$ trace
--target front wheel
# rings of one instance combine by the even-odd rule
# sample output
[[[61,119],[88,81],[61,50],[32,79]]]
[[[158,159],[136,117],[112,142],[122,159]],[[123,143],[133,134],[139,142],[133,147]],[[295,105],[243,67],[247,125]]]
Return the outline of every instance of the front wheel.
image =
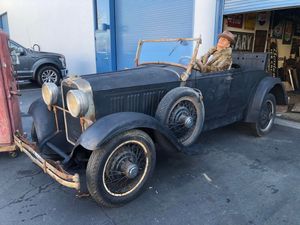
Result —
[[[155,166],[156,156],[155,147],[153,142],[149,135],[140,130],[132,130],[120,134],[110,140],[98,150],[94,151],[91,155],[89,159],[86,172],[87,180],[87,186],[90,193],[94,200],[101,205],[111,207],[124,204],[136,198],[141,192],[147,181],[152,174]]]
[[[40,68],[37,73],[37,81],[40,86],[41,86],[45,83],[53,83],[57,85],[59,85],[61,77],[59,71],[53,66],[44,66]]]
[[[276,100],[273,94],[270,93],[266,95],[264,99],[260,110],[258,119],[256,123],[252,124],[252,128],[254,132],[255,135],[259,137],[263,136],[270,132],[274,124],[274,122],[276,114]]]

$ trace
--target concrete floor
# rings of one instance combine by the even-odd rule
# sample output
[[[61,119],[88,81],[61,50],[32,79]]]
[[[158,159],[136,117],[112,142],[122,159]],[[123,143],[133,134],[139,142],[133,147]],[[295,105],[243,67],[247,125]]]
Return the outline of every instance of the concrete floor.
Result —
[[[90,197],[82,198],[76,198],[76,192],[58,184],[46,175],[25,156],[21,155],[14,159],[5,154],[0,154],[0,225],[31,224],[95,225],[125,224],[132,225],[139,224],[167,224],[244,225],[248,224],[267,225],[300,225],[300,176],[300,153],[299,149],[300,141],[300,130],[276,125],[273,130],[268,136],[261,138],[256,138],[251,135],[247,126],[240,124],[235,124],[227,127],[204,133],[200,138],[196,148],[199,154],[192,156],[159,154],[155,172],[149,186],[143,194],[134,201],[120,208],[107,209],[97,206]],[[26,89],[21,99],[22,112],[28,109],[28,103],[39,95],[39,90],[32,90]],[[29,130],[31,117],[23,116],[25,130]]]

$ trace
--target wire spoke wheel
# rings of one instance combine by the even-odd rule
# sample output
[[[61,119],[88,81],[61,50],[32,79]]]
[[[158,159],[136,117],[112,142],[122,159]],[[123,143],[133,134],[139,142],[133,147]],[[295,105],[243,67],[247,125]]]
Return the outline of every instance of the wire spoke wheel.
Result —
[[[267,100],[264,105],[263,105],[259,122],[260,124],[261,129],[264,130],[268,129],[268,128],[270,125],[274,116],[275,111],[273,103],[271,100]]]
[[[102,205],[110,207],[121,205],[130,201],[137,197],[142,191],[153,172],[155,166],[156,156],[155,146],[150,136],[145,131],[133,129],[135,130],[130,130],[113,137],[98,150],[93,151],[89,159],[86,172],[87,180],[87,185],[89,192],[95,201]]]
[[[256,122],[251,124],[254,135],[260,137],[265,135],[270,132],[273,126],[275,120],[276,114],[276,100],[274,95],[270,93],[268,93],[264,98],[263,102],[261,106],[259,114]]]
[[[174,134],[178,140],[182,143],[186,141],[191,135],[194,132],[196,124],[197,118],[197,110],[194,104],[190,101],[186,99],[180,99],[174,106],[169,115],[168,126],[168,127]]]
[[[116,196],[120,196],[128,194],[134,190],[141,181],[147,172],[149,161],[145,147],[142,144],[135,141],[129,141],[119,146],[112,152],[107,161],[104,168],[103,175],[103,182],[106,189],[110,194]]]

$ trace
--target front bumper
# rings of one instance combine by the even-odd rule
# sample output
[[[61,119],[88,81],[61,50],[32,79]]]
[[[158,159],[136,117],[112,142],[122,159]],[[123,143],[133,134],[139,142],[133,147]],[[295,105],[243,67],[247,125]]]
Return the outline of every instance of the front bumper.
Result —
[[[20,135],[16,134],[14,137],[15,145],[23,152],[37,165],[46,173],[62,185],[71,188],[73,188],[79,191],[80,189],[80,181],[79,176],[76,172],[74,175],[70,174],[62,168],[62,166],[58,163],[60,162],[56,162],[46,159],[45,159],[38,153],[37,146],[33,143],[32,143],[25,138]]]

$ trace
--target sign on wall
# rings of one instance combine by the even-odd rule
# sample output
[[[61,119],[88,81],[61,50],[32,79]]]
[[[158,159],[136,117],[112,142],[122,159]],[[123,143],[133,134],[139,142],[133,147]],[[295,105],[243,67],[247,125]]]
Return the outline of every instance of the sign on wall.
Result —
[[[252,14],[246,14],[245,19],[245,24],[244,29],[250,30],[254,30],[255,29],[256,19],[256,14],[254,13],[250,13]]]
[[[241,28],[243,27],[243,14],[239,14],[237,15],[229,15],[227,18],[228,27]]]
[[[264,26],[266,24],[267,20],[267,13],[266,12],[263,12],[259,13],[257,17],[257,21],[260,26]]]
[[[231,31],[235,36],[236,43],[234,44],[233,49],[235,51],[248,51],[252,52],[254,40],[254,33],[237,32]]]

